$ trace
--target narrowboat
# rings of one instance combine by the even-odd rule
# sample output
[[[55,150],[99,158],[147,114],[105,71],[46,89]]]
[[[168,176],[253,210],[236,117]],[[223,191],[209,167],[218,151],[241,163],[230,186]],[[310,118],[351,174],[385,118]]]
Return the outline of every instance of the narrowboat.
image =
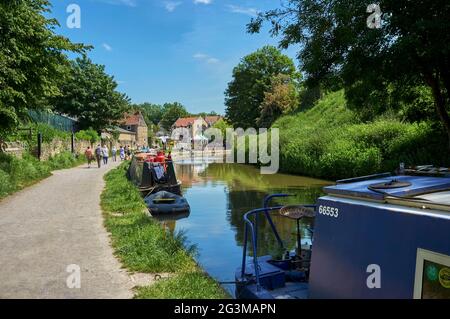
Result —
[[[172,159],[166,157],[162,151],[157,154],[147,153],[139,153],[134,155],[127,173],[128,177],[138,188],[144,196],[162,191],[166,191],[174,194],[181,195],[181,182],[177,180]]]
[[[338,181],[336,185],[324,187],[325,195],[319,198],[314,205],[268,206],[271,198],[289,196],[285,194],[275,194],[267,197],[262,208],[251,210],[244,215],[245,229],[242,264],[235,272],[236,297],[243,299],[330,299],[350,298],[355,299],[417,299],[450,298],[450,175],[448,169],[429,169],[422,167],[403,171],[403,175],[380,174]],[[308,230],[313,234],[310,244],[302,243],[299,226],[297,233],[297,248],[295,252],[286,251],[282,260],[275,260],[270,256],[257,256],[257,219],[266,217],[279,244],[283,250],[283,243],[270,216],[276,212],[297,222],[305,218],[313,218],[313,228]],[[253,258],[247,257],[247,240],[250,234]]]

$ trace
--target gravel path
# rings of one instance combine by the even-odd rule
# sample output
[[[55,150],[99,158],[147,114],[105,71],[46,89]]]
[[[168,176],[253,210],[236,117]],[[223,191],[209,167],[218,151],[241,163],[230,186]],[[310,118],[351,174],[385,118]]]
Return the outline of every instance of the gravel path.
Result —
[[[110,169],[118,165],[113,163],[105,167],[88,169],[86,165],[71,169],[54,172],[52,176],[7,198],[0,202],[0,298],[132,298],[131,289],[134,285],[133,280],[114,257],[109,242],[109,237],[104,227],[100,206],[100,195],[104,186],[103,175]],[[67,272],[67,267],[72,264],[80,266],[80,288],[69,288],[66,282],[71,273]],[[71,278],[76,278],[74,272]],[[76,285],[76,280],[71,282]]]

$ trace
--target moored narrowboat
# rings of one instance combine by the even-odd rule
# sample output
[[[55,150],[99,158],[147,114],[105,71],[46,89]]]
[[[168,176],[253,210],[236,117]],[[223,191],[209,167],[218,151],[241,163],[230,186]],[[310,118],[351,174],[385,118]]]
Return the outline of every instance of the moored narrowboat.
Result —
[[[246,225],[242,264],[236,271],[236,297],[247,299],[295,299],[318,298],[398,298],[402,299],[417,298],[450,298],[450,177],[446,169],[420,169],[407,170],[408,175],[381,174],[338,181],[335,186],[324,187],[325,195],[319,198],[314,205],[268,206],[269,200],[274,197],[288,196],[284,194],[271,195],[265,200],[263,208],[253,210],[247,213],[244,218]],[[267,218],[281,248],[283,244],[272,221],[270,211],[298,221],[304,218],[314,218],[311,243],[302,242],[299,229],[296,252],[286,251],[281,260],[275,260],[270,256],[257,256],[257,218]],[[252,240],[252,258],[247,258],[247,238]]]
[[[163,152],[159,152],[158,154],[148,153],[139,153],[134,155],[127,173],[128,177],[138,188],[144,196],[162,191],[166,191],[174,194],[181,195],[181,182],[177,180],[173,162],[170,158],[166,158]]]

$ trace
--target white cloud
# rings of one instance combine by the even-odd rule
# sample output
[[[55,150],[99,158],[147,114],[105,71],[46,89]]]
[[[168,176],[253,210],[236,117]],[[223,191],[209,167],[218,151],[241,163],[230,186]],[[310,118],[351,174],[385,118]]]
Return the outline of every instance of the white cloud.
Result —
[[[201,53],[197,53],[193,55],[193,58],[204,62],[208,64],[216,64],[220,62],[220,60],[216,58],[210,56],[206,54]]]
[[[164,3],[165,7],[168,12],[173,12],[178,6],[182,4],[182,2],[178,1],[165,1]]]
[[[206,54],[198,53],[196,54],[195,54],[192,56],[196,59],[204,59],[208,57]]]
[[[212,3],[212,0],[194,0],[194,4],[203,4],[208,5]]]
[[[227,5],[227,6],[231,12],[236,13],[248,15],[254,17],[255,15],[256,17],[259,12],[257,9],[233,5]]]
[[[109,44],[105,43],[103,43],[102,46],[105,50],[110,52],[111,51],[113,50],[111,46]]]
[[[220,61],[219,59],[210,57],[211,58],[209,58],[205,61],[209,64],[215,64],[220,62]]]

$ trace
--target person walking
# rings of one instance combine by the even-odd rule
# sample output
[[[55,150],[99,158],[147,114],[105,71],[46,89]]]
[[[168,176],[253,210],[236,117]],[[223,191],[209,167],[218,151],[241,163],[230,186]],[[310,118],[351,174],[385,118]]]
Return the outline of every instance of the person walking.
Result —
[[[130,160],[131,158],[131,149],[129,145],[127,145],[126,150],[126,160]]]
[[[95,150],[95,154],[98,166],[99,169],[101,166],[102,153],[102,149],[100,145],[101,144],[98,144]]]
[[[102,149],[103,163],[105,165],[107,165],[108,164],[109,150],[105,144]]]
[[[113,161],[116,162],[117,160],[117,149],[115,145],[113,147],[112,145],[111,153]]]
[[[91,167],[91,163],[93,159],[93,154],[91,149],[89,145],[84,153],[87,160],[88,166],[89,169]]]
[[[125,160],[125,149],[122,147],[124,146],[120,146],[119,154],[121,161]]]

